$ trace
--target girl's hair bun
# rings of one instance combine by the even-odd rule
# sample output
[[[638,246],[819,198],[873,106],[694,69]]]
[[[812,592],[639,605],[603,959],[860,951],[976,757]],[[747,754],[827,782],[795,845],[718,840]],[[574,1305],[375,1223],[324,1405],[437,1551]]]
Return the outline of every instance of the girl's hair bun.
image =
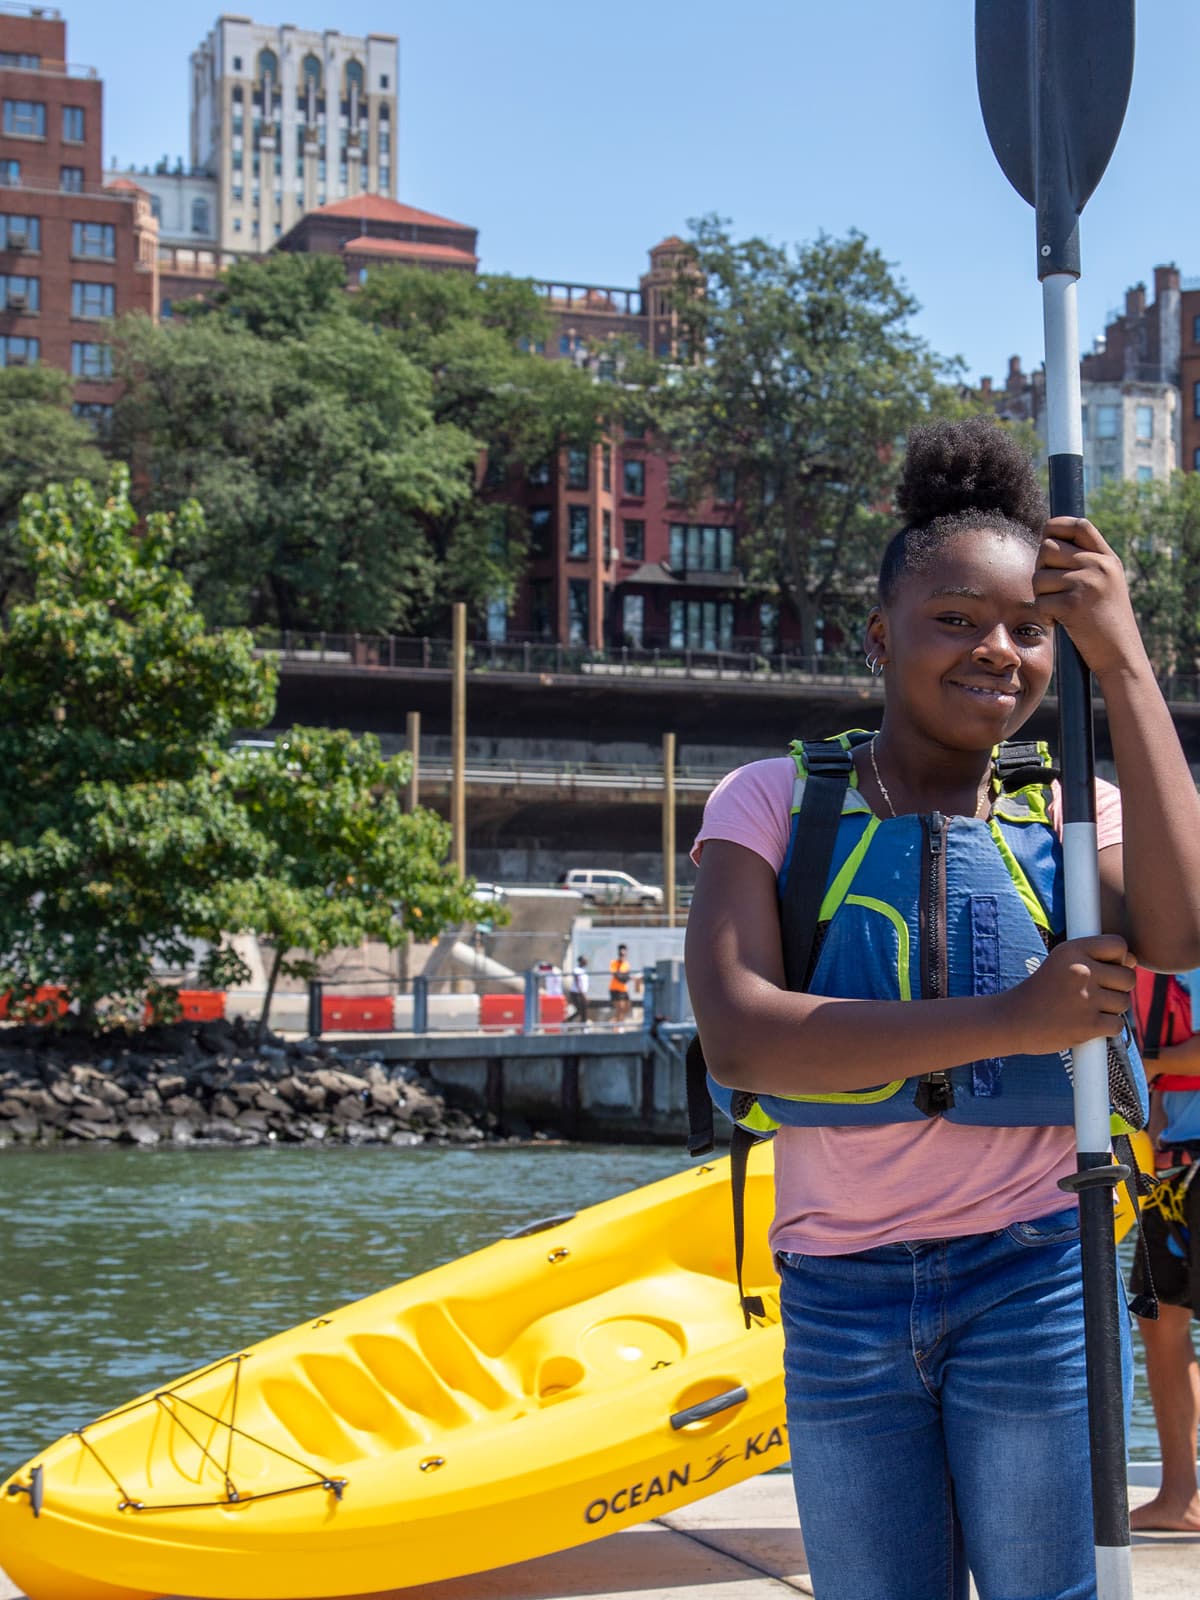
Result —
[[[964,513],[989,513],[1040,533],[1048,512],[1029,455],[1016,438],[990,416],[977,415],[955,422],[942,420],[916,428],[909,435],[901,481],[896,498],[897,507],[910,527],[924,527],[947,517],[961,518]]]

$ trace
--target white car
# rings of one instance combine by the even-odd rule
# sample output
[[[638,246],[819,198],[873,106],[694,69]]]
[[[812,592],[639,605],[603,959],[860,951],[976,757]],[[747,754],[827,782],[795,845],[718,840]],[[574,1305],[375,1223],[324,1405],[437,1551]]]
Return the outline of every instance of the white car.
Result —
[[[662,888],[642,883],[626,872],[613,869],[570,869],[559,876],[559,887],[578,891],[586,903],[636,905],[661,909],[664,901]]]

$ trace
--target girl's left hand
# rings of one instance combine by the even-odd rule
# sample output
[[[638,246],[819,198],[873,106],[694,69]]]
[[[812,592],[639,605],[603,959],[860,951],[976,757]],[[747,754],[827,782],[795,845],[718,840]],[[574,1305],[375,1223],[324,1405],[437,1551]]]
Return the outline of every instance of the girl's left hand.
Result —
[[[1137,661],[1144,653],[1121,562],[1095,527],[1084,518],[1058,517],[1047,521],[1034,575],[1034,593],[1043,619],[1063,625],[1087,665],[1098,676]]]

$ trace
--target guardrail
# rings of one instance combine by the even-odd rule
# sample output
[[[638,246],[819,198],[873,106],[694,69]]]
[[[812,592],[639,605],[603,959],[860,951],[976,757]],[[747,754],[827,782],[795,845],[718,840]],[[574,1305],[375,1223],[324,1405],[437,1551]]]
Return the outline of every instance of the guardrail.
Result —
[[[464,770],[465,781],[469,784],[493,784],[553,788],[566,785],[608,789],[662,790],[663,772],[661,765],[537,760],[514,760],[499,758],[467,759]],[[729,771],[727,766],[676,768],[675,789],[705,794]],[[454,769],[447,759],[421,756],[420,783],[450,782]]]
[[[730,648],[709,650],[671,646],[618,646],[602,649],[540,641],[468,642],[467,671],[562,676],[784,682],[861,687],[875,682],[859,655],[806,655],[785,650],[761,654],[758,641],[734,639]],[[289,631],[275,635],[258,631],[255,651],[263,656],[336,670],[357,669],[448,672],[453,666],[453,646],[450,640],[429,637]],[[1159,685],[1166,700],[1183,704],[1200,703],[1200,674],[1158,674]]]

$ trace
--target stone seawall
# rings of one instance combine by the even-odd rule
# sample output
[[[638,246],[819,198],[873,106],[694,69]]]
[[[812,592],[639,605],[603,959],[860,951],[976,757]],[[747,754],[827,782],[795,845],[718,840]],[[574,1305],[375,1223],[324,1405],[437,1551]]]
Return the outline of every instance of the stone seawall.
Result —
[[[257,1046],[252,1030],[239,1023],[211,1022],[92,1037],[54,1034],[30,1026],[0,1031],[0,1148],[122,1143],[144,1146],[256,1146],[276,1143],[410,1145],[425,1143],[476,1143],[489,1138],[487,1119],[448,1105],[428,1074],[414,1064],[383,1060],[381,1051],[308,1039],[287,1043],[272,1034]]]

